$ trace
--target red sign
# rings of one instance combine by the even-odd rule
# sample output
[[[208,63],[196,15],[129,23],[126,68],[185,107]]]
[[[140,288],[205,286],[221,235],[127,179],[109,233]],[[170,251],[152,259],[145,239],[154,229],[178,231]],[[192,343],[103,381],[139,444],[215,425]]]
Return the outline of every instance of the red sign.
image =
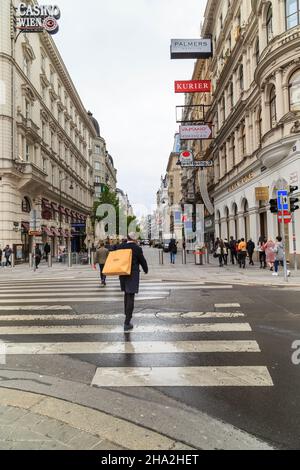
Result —
[[[191,81],[176,81],[175,84],[175,93],[201,93],[210,92],[211,90],[211,81],[209,80],[193,80]]]
[[[282,215],[283,217],[285,225],[286,224],[292,223],[291,222],[291,213],[288,211],[283,211],[283,215],[282,212],[281,210],[278,215],[278,222],[281,223],[282,223]]]

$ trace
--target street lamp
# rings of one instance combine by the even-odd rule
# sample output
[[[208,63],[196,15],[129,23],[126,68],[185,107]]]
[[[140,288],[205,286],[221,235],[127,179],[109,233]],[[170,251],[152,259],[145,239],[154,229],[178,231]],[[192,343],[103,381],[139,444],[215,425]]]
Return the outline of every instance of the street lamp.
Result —
[[[63,238],[61,234],[62,226],[62,210],[61,212],[62,204],[62,182],[69,178],[65,177],[59,181],[60,198],[59,213],[59,220],[60,226],[59,224],[60,236],[60,242],[62,245],[62,240]],[[73,185],[71,182],[69,189],[71,190],[75,189],[73,187]]]

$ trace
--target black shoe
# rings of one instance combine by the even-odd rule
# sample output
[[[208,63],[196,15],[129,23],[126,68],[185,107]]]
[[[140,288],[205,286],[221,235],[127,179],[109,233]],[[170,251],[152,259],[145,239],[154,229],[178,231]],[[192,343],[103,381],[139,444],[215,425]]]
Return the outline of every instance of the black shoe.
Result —
[[[130,323],[128,324],[124,324],[124,331],[129,331],[133,329],[133,325]]]

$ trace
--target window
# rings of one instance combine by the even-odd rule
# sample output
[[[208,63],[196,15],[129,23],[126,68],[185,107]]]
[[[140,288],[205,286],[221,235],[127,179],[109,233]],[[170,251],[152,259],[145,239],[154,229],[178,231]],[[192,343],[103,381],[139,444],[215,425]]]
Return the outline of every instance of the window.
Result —
[[[275,126],[277,122],[276,102],[276,93],[275,86],[273,86],[270,92],[270,118],[271,128],[275,127]]]
[[[96,184],[100,184],[101,182],[100,176],[96,176],[95,178],[95,182]]]
[[[25,101],[25,116],[27,120],[30,119],[30,104],[26,99]]]
[[[26,143],[26,153],[25,158],[26,162],[29,162],[30,160],[30,145],[29,147],[28,143]]]
[[[221,120],[223,124],[225,121],[225,101],[224,96],[221,101]]]
[[[229,86],[228,95],[229,97],[229,101],[231,109],[234,107],[234,102],[233,87],[233,83],[231,82]]]
[[[48,159],[44,158],[42,160],[43,167],[43,171],[47,174],[47,160]]]
[[[41,57],[41,67],[43,72],[45,72],[46,66],[46,58],[44,54],[42,52]]]
[[[300,1],[298,0],[286,0],[286,29],[290,29],[300,24]]]
[[[31,211],[31,207],[29,199],[26,197],[24,197],[22,201],[22,212],[25,213],[30,213]]]
[[[95,148],[95,154],[96,154],[100,155],[101,153],[101,147],[98,145],[96,145]]]
[[[241,131],[242,145],[242,155],[245,156],[246,154],[247,149],[246,148],[246,134],[245,123],[243,122]]]
[[[289,84],[290,109],[290,111],[292,111],[296,112],[300,111],[300,70],[296,70],[298,71],[294,72],[290,79]]]
[[[261,107],[258,114],[258,136],[259,144],[261,144],[262,140],[262,112]]]
[[[95,170],[100,171],[101,169],[101,163],[99,162],[95,162]]]
[[[243,91],[244,89],[244,72],[243,65],[241,65],[239,69],[239,78],[240,90]]]
[[[273,37],[273,13],[272,6],[271,3],[268,9],[266,20],[267,38],[267,43],[269,43]]]
[[[30,78],[30,62],[27,56],[24,56],[23,65],[23,71],[28,78]]]

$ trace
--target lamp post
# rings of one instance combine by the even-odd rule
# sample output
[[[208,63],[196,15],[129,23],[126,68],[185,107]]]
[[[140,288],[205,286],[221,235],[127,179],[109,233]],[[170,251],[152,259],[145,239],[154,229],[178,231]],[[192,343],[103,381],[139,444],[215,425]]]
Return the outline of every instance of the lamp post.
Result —
[[[59,213],[59,221],[60,239],[60,244],[62,244],[62,238],[63,238],[61,234],[62,226],[62,213],[61,209],[62,205],[62,183],[68,178],[66,177],[59,181],[60,198]],[[69,188],[71,190],[73,190],[73,185],[72,182]]]

